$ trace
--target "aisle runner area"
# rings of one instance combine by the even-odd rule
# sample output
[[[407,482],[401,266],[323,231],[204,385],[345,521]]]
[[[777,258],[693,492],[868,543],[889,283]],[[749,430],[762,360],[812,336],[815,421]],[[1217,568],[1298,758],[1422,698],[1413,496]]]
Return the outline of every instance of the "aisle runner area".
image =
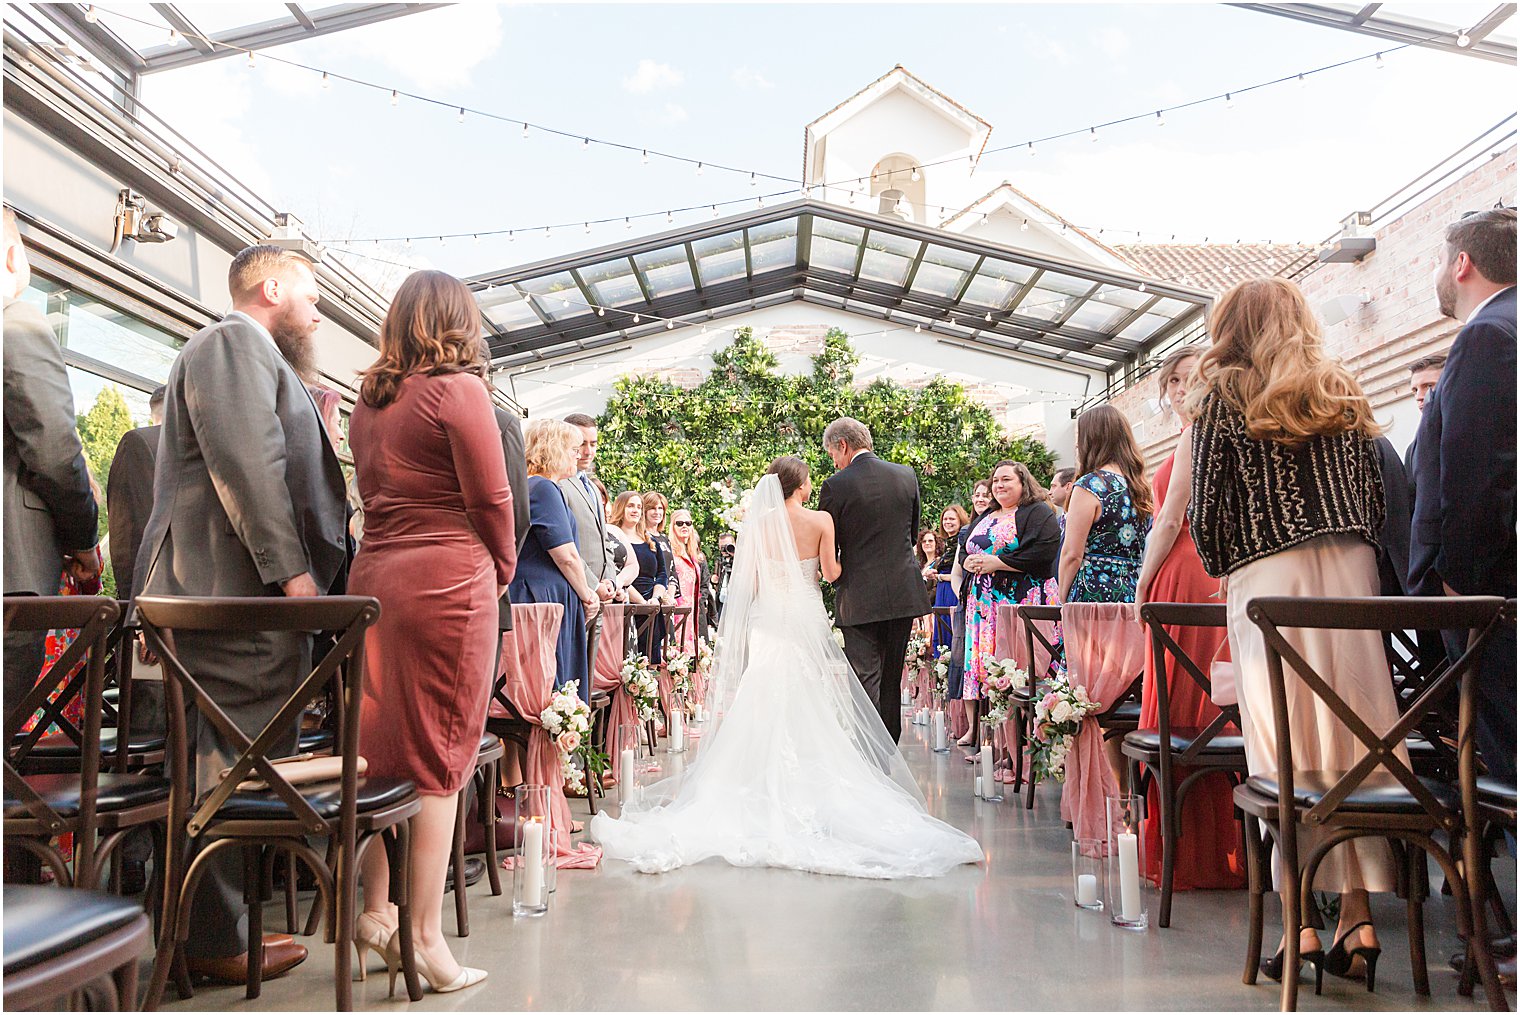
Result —
[[[1069,831],[1060,820],[1058,786],[1042,786],[1033,812],[1011,797],[991,805],[972,799],[973,769],[960,748],[939,756],[929,749],[927,728],[904,724],[903,751],[935,814],[969,831],[982,842],[988,861],[935,880],[867,881],[710,863],[653,877],[612,862],[597,871],[562,870],[550,914],[539,920],[513,920],[508,897],[493,899],[483,881],[470,890],[470,938],[453,937],[452,900],[446,895],[445,931],[460,961],[490,970],[486,984],[461,993],[427,996],[417,1005],[386,1001],[383,973],[354,986],[359,1009],[409,1010],[830,1009],[859,1010],[1062,1009],[1277,1009],[1277,986],[1264,979],[1254,989],[1239,983],[1246,935],[1244,892],[1179,892],[1171,929],[1121,933],[1103,917],[1071,906]],[[1377,994],[1368,996],[1362,985],[1326,978],[1326,997],[1304,996],[1305,1010],[1397,1010],[1413,1004],[1401,901],[1375,897],[1384,947]],[[331,947],[309,938],[312,957],[291,976],[265,984],[262,999],[247,1003],[240,988],[201,989],[193,1001],[164,1008],[244,1010],[331,1009]],[[1421,1007],[1473,1011],[1477,1008],[1455,995],[1455,975],[1444,970],[1444,957],[1457,949],[1448,898],[1426,902],[1432,997]],[[282,903],[269,908],[265,928],[283,928]],[[1275,941],[1276,905],[1269,902],[1269,941]],[[584,801],[573,801],[577,819],[589,817]],[[1154,918],[1156,894],[1146,894]]]

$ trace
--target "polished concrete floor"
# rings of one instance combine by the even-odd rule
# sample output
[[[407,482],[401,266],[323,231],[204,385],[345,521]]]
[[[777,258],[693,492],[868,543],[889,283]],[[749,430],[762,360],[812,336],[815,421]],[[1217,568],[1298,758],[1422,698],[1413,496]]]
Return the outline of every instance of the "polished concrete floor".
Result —
[[[472,934],[452,942],[459,960],[489,970],[489,980],[467,991],[423,997],[418,1010],[781,1010],[1275,1009],[1276,984],[1241,985],[1247,903],[1243,892],[1178,894],[1171,929],[1128,932],[1112,927],[1104,915],[1073,908],[1070,895],[1070,834],[1059,818],[1057,787],[1042,787],[1033,812],[1011,799],[990,805],[972,798],[973,769],[959,749],[944,757],[929,751],[922,728],[909,726],[903,734],[904,753],[925,791],[932,812],[977,836],[987,852],[987,862],[935,880],[881,882],[709,864],[657,876],[641,875],[618,863],[592,871],[561,871],[551,911],[540,919],[513,919],[508,897],[492,898],[484,879],[470,891]],[[1402,903],[1390,897],[1374,899],[1384,948],[1375,996],[1358,984],[1327,978],[1324,997],[1303,993],[1301,1010],[1480,1010],[1477,1000],[1461,998],[1444,960],[1456,947],[1451,900],[1436,896],[1425,907],[1433,996],[1421,1000],[1412,989]],[[263,998],[247,1003],[240,989],[201,989],[192,1001],[165,1005],[171,1009],[332,1009],[331,950],[313,943],[313,957],[285,978],[265,984]],[[354,985],[356,1007],[400,1011],[405,1000],[387,1001],[385,976]],[[1513,865],[1507,865],[1500,882],[1513,890]],[[1156,893],[1146,892],[1153,919]],[[451,903],[443,921],[453,927]]]

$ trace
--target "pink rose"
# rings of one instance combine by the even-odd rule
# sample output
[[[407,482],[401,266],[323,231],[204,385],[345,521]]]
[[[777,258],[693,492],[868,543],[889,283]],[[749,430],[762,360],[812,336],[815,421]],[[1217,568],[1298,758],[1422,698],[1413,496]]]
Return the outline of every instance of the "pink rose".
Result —
[[[580,734],[572,730],[568,730],[561,733],[557,738],[557,744],[562,753],[568,754],[573,752],[580,746],[581,740]]]
[[[1059,700],[1059,696],[1053,691],[1045,696],[1042,702],[1044,709],[1048,712],[1052,709]]]

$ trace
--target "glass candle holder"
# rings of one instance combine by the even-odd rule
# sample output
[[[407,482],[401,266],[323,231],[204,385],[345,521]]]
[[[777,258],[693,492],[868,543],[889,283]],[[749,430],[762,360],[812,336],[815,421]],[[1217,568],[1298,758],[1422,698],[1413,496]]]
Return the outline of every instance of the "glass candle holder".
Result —
[[[1143,798],[1137,795],[1119,795],[1106,798],[1109,908],[1113,923],[1126,929],[1143,930],[1149,925],[1144,902],[1142,873],[1144,869],[1141,824]]]
[[[1085,909],[1100,911],[1104,908],[1103,900],[1107,893],[1106,886],[1107,861],[1105,855],[1105,841],[1100,838],[1078,838],[1072,844],[1072,885],[1074,906]]]
[[[978,772],[982,782],[982,799],[988,802],[1000,802],[1004,799],[1001,790],[1001,784],[996,780],[992,746],[990,742],[984,742],[979,749],[978,764]],[[990,741],[992,728],[988,727],[984,732],[984,740]]]
[[[618,800],[620,805],[627,805],[633,798],[633,792],[637,779],[637,772],[641,751],[640,741],[641,729],[638,723],[626,724],[618,725],[615,746],[618,751]]]
[[[550,787],[538,785],[522,785],[515,790],[516,818],[521,846],[513,868],[513,887],[512,906],[514,917],[537,917],[547,912],[549,900],[549,870],[554,858],[550,809]]]
[[[931,715],[930,729],[931,733],[931,747],[934,752],[940,754],[949,754],[949,749],[947,719],[946,713],[941,709],[936,709]]]
[[[678,754],[686,752],[687,748],[687,711],[684,696],[677,694],[674,701],[667,729],[667,753]]]

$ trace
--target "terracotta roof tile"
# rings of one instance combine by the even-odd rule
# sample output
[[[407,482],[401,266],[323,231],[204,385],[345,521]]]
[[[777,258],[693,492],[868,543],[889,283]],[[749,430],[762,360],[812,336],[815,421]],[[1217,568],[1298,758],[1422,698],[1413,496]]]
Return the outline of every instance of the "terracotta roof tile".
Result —
[[[1182,282],[1218,294],[1243,279],[1282,274],[1291,265],[1313,254],[1313,248],[1294,244],[1128,244],[1115,246],[1117,253],[1141,271],[1160,279]]]

